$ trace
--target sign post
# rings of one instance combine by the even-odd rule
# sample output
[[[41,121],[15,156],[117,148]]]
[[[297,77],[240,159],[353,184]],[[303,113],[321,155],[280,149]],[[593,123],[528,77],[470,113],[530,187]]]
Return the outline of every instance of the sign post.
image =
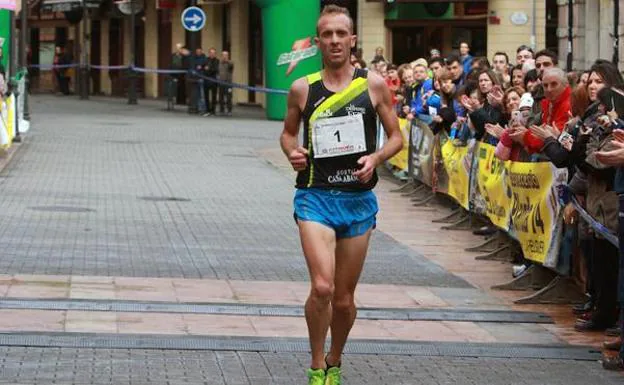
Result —
[[[191,6],[185,9],[184,10],[181,15],[181,22],[184,29],[190,32],[188,42],[192,62],[197,46],[197,37],[200,30],[205,26],[206,20],[206,16],[203,10],[197,6],[198,0],[191,0]],[[191,73],[187,78],[188,83],[189,81],[190,99],[188,106],[188,114],[194,114],[198,112],[198,102],[200,98],[200,92],[198,89],[199,79]]]

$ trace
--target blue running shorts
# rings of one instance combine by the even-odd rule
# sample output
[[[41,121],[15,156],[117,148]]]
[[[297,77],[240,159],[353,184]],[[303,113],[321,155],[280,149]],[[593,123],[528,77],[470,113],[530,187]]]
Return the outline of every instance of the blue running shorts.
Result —
[[[355,192],[323,189],[308,188],[310,189],[298,189],[295,194],[294,201],[294,220],[311,221],[316,222],[331,228],[336,232],[336,239],[356,237],[364,234],[370,229],[376,227],[376,215],[378,211],[378,203],[375,195],[371,190]]]

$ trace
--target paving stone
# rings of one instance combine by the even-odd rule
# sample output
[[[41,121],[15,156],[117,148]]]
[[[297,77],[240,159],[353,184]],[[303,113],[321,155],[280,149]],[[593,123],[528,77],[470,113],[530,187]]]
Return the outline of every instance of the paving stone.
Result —
[[[175,384],[218,384],[222,385],[263,384],[289,385],[305,383],[305,369],[308,364],[308,354],[278,353],[128,350],[52,348],[0,348],[0,384],[95,384],[99,385],[138,384],[168,385]],[[345,384],[360,385],[384,383],[406,385],[420,384],[429,385],[447,384],[490,385],[520,384],[527,385],[559,384],[572,385],[613,385],[622,383],[622,375],[603,371],[599,364],[594,362],[575,362],[560,360],[465,358],[359,355],[346,355],[343,363]]]
[[[32,100],[33,124],[24,144],[13,160],[0,174],[0,236],[3,246],[0,265],[1,273],[153,277],[166,277],[306,281],[308,277],[292,215],[293,181],[254,154],[258,150],[277,146],[281,124],[277,122],[214,118],[206,119],[156,110],[153,106],[127,106],[121,101],[85,101],[47,96],[34,96]],[[467,288],[467,283],[382,233],[376,232],[362,282]]]

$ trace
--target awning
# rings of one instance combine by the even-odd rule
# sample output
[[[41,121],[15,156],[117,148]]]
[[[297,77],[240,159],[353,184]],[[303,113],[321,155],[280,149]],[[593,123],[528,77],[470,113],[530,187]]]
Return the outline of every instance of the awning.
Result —
[[[41,6],[41,10],[47,12],[66,12],[81,9],[83,6],[87,8],[99,8],[102,0],[43,0]]]
[[[484,2],[487,4],[488,0],[366,0],[366,2],[382,2],[386,3],[390,5],[400,3],[467,3]]]
[[[16,8],[16,0],[0,0],[0,9],[6,9],[14,11]]]

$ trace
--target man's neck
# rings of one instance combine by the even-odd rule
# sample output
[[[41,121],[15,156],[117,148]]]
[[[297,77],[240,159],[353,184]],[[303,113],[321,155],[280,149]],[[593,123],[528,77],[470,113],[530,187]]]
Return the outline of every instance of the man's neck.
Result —
[[[355,68],[349,64],[347,64],[339,68],[334,68],[326,67],[323,71],[323,82],[330,85],[341,86],[352,79],[354,74]]]

